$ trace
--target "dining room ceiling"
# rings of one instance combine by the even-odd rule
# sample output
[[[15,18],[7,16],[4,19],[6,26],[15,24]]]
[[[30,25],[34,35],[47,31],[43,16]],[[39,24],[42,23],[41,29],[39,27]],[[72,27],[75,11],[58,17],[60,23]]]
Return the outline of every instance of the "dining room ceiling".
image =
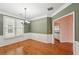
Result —
[[[30,19],[42,16],[46,15],[50,15],[57,11],[60,7],[64,5],[66,3],[0,3],[0,11],[3,11],[14,15],[18,15],[20,17],[24,18],[25,16],[25,12],[24,8],[27,8],[26,13],[26,18],[30,20]],[[49,10],[48,11],[48,9],[49,9]]]

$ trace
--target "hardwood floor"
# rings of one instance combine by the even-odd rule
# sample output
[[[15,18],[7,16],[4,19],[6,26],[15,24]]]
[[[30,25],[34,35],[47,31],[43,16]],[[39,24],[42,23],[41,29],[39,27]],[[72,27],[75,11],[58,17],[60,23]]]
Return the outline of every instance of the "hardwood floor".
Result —
[[[72,43],[66,43],[68,42],[62,43],[51,44],[49,43],[50,44],[44,43],[30,39],[28,40],[27,40],[13,44],[2,47],[0,47],[0,54],[3,55],[72,55],[73,54]]]

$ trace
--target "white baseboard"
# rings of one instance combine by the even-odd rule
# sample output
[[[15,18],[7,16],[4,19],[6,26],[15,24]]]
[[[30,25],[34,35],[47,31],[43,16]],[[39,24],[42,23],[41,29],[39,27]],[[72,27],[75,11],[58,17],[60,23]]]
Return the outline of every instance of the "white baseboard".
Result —
[[[24,34],[20,36],[16,36],[15,38],[5,39],[3,39],[5,38],[1,36],[0,39],[0,47],[4,46],[18,42],[23,41],[29,39],[37,40],[38,41],[46,43],[52,43],[53,42],[52,39],[52,35],[50,34],[44,34],[32,33],[27,33],[25,34]]]
[[[75,41],[75,48],[74,46],[75,50],[75,55],[79,55],[79,41]]]

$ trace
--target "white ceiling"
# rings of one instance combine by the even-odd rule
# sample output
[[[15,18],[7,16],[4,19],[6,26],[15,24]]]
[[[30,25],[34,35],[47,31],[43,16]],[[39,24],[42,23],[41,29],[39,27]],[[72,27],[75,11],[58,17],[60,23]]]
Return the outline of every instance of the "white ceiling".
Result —
[[[23,18],[25,13],[24,7],[25,8],[27,8],[26,13],[27,16],[25,16],[29,19],[32,19],[33,18],[42,16],[50,14],[48,15],[50,15],[54,13],[56,11],[63,5],[65,4],[63,3],[0,3],[0,11],[3,11],[11,14],[18,15],[18,16]],[[46,9],[50,7],[51,7],[55,8],[51,11],[49,11]]]

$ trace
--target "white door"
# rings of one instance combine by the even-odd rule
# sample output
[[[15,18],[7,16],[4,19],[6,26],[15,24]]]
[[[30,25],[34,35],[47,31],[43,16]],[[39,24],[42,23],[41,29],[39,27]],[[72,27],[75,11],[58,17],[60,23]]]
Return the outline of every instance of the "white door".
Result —
[[[3,16],[3,34],[5,38],[8,38],[16,36],[15,35],[15,19],[11,17],[5,16]]]
[[[20,19],[16,19],[16,36],[18,36],[24,34],[24,25],[22,24]]]

